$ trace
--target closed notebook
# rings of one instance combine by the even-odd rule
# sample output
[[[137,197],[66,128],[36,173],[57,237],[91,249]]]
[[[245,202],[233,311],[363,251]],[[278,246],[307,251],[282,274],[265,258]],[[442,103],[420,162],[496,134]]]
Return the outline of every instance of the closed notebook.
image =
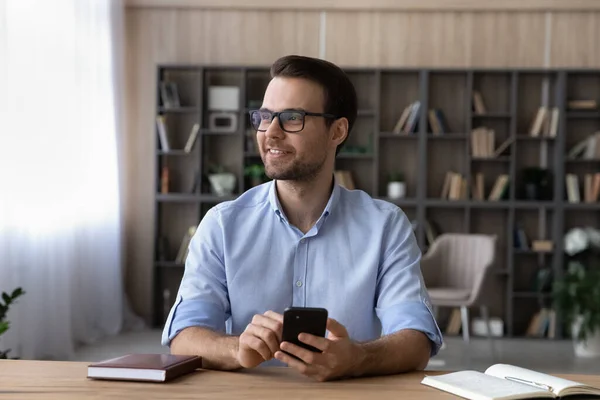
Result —
[[[88,365],[88,378],[97,379],[120,380],[146,381],[155,382],[165,382],[185,374],[190,373],[201,367],[202,359],[197,356],[190,356],[166,354],[130,354],[124,356]]]
[[[420,383],[471,400],[512,400],[542,398],[556,398],[574,395],[584,395],[588,398],[600,398],[600,389],[581,383],[556,377],[550,375],[511,365],[503,364],[494,364],[483,373],[476,371],[460,371],[437,376],[426,376]]]

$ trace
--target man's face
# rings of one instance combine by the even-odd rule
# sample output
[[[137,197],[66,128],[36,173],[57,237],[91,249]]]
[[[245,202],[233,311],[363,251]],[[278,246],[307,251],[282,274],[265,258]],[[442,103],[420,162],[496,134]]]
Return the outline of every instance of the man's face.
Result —
[[[272,179],[305,181],[313,179],[322,169],[326,161],[330,145],[329,131],[324,118],[319,116],[305,116],[304,129],[296,133],[288,133],[281,129],[278,118],[274,118],[267,130],[263,132],[257,132],[257,140],[267,176]],[[274,112],[290,109],[324,113],[324,97],[322,88],[317,84],[306,79],[277,77],[271,80],[265,92],[262,108]]]

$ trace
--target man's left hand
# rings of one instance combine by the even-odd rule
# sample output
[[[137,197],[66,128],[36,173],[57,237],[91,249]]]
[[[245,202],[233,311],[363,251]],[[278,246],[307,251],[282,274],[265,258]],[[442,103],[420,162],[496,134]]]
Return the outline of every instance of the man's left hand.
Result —
[[[334,319],[328,318],[327,329],[330,333],[325,338],[303,333],[299,335],[299,340],[322,351],[321,353],[311,351],[288,342],[281,343],[280,347],[282,351],[277,351],[274,357],[305,375],[309,376],[321,382],[356,375],[356,369],[363,357],[363,352],[359,345],[350,339],[345,327]],[[283,351],[294,355],[301,360],[296,359],[285,353]]]

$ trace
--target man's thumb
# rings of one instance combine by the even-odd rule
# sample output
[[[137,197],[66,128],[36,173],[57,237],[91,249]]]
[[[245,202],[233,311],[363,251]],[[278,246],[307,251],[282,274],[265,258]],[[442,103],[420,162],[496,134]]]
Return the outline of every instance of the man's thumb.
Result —
[[[347,337],[349,336],[347,331],[345,327],[340,323],[334,319],[330,318],[328,318],[327,325],[327,329],[330,333],[331,334],[337,337]]]

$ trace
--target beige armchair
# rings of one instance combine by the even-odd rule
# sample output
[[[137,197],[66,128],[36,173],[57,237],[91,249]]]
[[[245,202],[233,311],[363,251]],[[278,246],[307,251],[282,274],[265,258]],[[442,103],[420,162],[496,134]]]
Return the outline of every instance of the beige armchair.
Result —
[[[481,315],[485,322],[493,356],[495,355],[494,344],[492,340],[488,310],[482,290],[486,277],[494,262],[497,236],[493,235],[447,233],[439,236],[431,245],[429,250],[422,258],[421,266],[424,279],[436,314],[439,307],[460,308],[461,314],[461,324],[464,341],[468,343],[470,339],[469,332],[469,307],[479,306]]]

